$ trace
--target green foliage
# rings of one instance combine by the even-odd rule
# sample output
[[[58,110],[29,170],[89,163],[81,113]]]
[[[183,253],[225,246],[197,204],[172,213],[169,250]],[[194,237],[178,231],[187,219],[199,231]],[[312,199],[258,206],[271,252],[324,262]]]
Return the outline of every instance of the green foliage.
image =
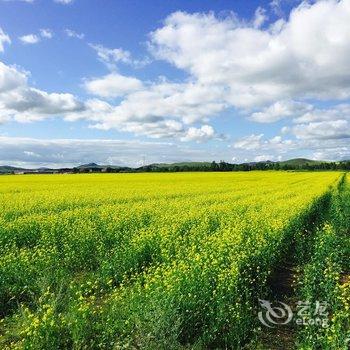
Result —
[[[313,326],[306,326],[300,334],[300,349],[316,349],[337,350],[342,349],[346,350],[350,344],[350,237],[349,233],[350,221],[350,186],[346,181],[342,181],[337,189],[332,192],[331,210],[323,227],[318,231],[314,241],[311,254],[310,259],[305,268],[304,273],[299,283],[299,295],[301,300],[307,300],[313,303],[317,301],[326,301],[328,305],[329,319],[329,326],[325,328]]]

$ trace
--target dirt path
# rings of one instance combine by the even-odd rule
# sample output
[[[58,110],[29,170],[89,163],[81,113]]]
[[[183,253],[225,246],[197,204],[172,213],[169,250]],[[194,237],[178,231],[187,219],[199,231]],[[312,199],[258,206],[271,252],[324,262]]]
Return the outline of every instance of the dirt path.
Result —
[[[303,267],[307,262],[307,249],[313,249],[308,240],[313,237],[318,229],[322,225],[329,212],[329,200],[324,204],[324,213],[315,212],[309,219],[309,224],[306,225],[301,237],[299,237],[302,246],[302,250],[306,251],[303,257],[297,257],[297,253],[296,242],[294,241],[283,255],[280,264],[272,274],[268,283],[270,294],[266,297],[273,307],[281,307],[286,311],[286,315],[291,314],[283,304],[288,305],[295,316],[298,312],[297,305],[298,300],[297,295],[297,282],[300,278],[303,271]],[[257,341],[244,348],[250,350],[293,350],[297,348],[297,325],[292,320],[286,324],[282,324],[288,318],[272,318],[273,322],[267,322],[271,328],[261,324]],[[267,310],[262,307],[260,309],[266,317]]]
[[[274,304],[272,305],[280,306],[279,302],[282,302],[290,307],[293,313],[295,313],[297,302],[295,292],[295,280],[297,279],[298,269],[295,260],[291,259],[284,262],[279,269],[275,271],[270,281],[270,286],[271,292],[270,301]],[[285,325],[281,324],[274,325],[274,328],[269,328],[262,325],[261,343],[262,349],[277,350],[285,350],[294,349],[295,347],[297,332],[295,324],[291,322]]]

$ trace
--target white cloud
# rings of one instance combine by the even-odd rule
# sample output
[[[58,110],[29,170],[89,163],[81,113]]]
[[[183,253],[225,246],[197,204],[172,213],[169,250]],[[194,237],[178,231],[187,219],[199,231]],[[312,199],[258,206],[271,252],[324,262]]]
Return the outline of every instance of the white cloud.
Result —
[[[269,4],[271,8],[275,15],[279,16],[283,16],[283,11],[281,5],[282,0],[272,0]]]
[[[270,154],[271,155],[264,154],[263,155],[259,155],[254,158],[254,161],[257,162],[269,161],[273,161],[275,160],[275,156]]]
[[[41,40],[41,38],[47,39],[51,39],[53,37],[53,33],[50,29],[46,29],[44,28],[39,30],[39,34],[29,34],[22,36],[19,37],[19,40],[24,44],[35,44],[40,42]]]
[[[117,129],[117,130],[145,136],[152,138],[161,138],[180,139],[183,141],[195,141],[200,142],[207,141],[211,139],[222,139],[223,135],[218,135],[214,129],[208,125],[202,126],[198,129],[193,127],[188,127],[180,120],[176,120],[176,115],[172,114],[170,110],[171,106],[159,106],[160,111],[155,111],[147,110],[148,106],[145,104],[147,100],[147,95],[144,96],[145,100],[138,101],[137,95],[142,99],[143,92],[135,92],[135,105],[118,106],[114,106],[104,101],[93,99],[86,101],[84,110],[65,114],[66,121],[76,121],[80,119],[86,120],[91,122],[90,127],[102,130]],[[169,108],[169,116],[163,117],[163,108]],[[143,103],[146,110],[140,109]],[[154,106],[151,100],[150,106]]]
[[[50,93],[28,86],[28,73],[20,71],[15,67],[8,66],[0,62],[0,121],[16,120],[20,122],[24,122],[40,120],[56,115],[63,115],[67,113],[82,111],[85,108],[83,103],[79,102],[73,95],[65,93]]]
[[[120,104],[115,106],[109,104],[109,113],[104,112],[102,113],[90,113],[88,109],[85,113],[73,114],[68,118],[73,119],[86,119],[96,123],[95,126],[106,130],[114,128],[119,129],[122,123],[152,123],[176,119],[186,124],[191,124],[195,122],[202,122],[207,120],[207,117],[214,115],[224,108],[224,104],[219,99],[222,91],[190,83],[179,84],[163,82],[147,85],[138,91],[130,92]]]
[[[253,113],[249,118],[250,120],[261,123],[269,123],[278,121],[287,117],[297,117],[313,109],[312,105],[304,103],[285,100],[281,100],[283,101],[278,101],[268,107],[264,108],[262,111]]]
[[[0,28],[0,52],[3,52],[4,50],[4,44],[10,44],[11,42],[10,37],[4,32],[2,28]]]
[[[298,146],[291,139],[283,140],[281,136],[276,136],[272,138],[268,139],[264,138],[264,134],[253,134],[248,136],[240,138],[234,142],[233,147],[235,149],[240,149],[246,151],[255,151],[253,152],[260,151],[258,152],[265,151],[271,151],[276,152],[285,153],[292,150]]]
[[[350,160],[350,151],[349,147],[345,146],[341,146],[337,147],[338,146],[334,147],[316,150],[312,153],[312,159],[319,160],[331,160],[335,161],[342,160]]]
[[[35,44],[39,42],[40,40],[40,38],[35,34],[30,34],[19,37],[19,39],[23,42],[21,43],[28,44]]]
[[[300,130],[301,134],[295,139],[283,139],[280,135],[269,139],[262,134],[258,135],[255,134],[238,139],[232,146],[233,151],[236,159],[247,161],[275,160],[288,159],[299,157],[304,157],[312,159],[325,160],[335,160],[350,159],[350,145],[349,141],[350,133],[349,123],[337,122],[333,126],[327,125],[308,125],[306,131]],[[345,130],[341,131],[342,127]],[[327,129],[325,131],[320,129]]]
[[[16,1],[30,3],[34,3],[34,0],[1,0],[4,2],[11,2]]]
[[[40,35],[44,38],[51,39],[53,36],[53,32],[49,29],[40,29]]]
[[[15,138],[0,136],[0,164],[4,165],[8,164],[25,167],[39,167],[46,166],[53,167],[74,166],[85,163],[95,162],[99,164],[106,165],[110,164],[114,165],[139,166],[144,158],[146,164],[162,162],[171,163],[181,161],[202,161],[210,159],[217,160],[222,159],[223,156],[220,150],[216,153],[210,153],[206,150],[202,150],[195,148],[191,148],[184,144],[177,145],[177,144],[162,142],[144,142],[136,140],[87,139],[44,139],[22,138]]]
[[[142,67],[150,63],[150,59],[147,57],[140,60],[133,58],[130,52],[121,48],[117,48],[111,49],[99,44],[89,44],[89,46],[95,50],[97,54],[98,59],[104,64],[105,64],[108,69],[112,71],[116,70],[119,63],[128,64],[138,68]]]
[[[2,110],[11,115],[13,115],[14,119],[21,122],[25,122],[38,120],[42,120],[50,116],[59,115],[64,115],[65,113],[82,110],[84,109],[84,105],[77,100],[72,94],[62,93],[48,93],[28,86],[24,86],[2,95],[0,101],[2,105]]]
[[[212,14],[189,14],[181,12],[174,13],[166,19],[163,26],[151,34],[151,48],[156,57],[165,60],[188,73],[195,80],[203,84],[214,86],[218,85],[225,88],[225,98],[230,105],[241,108],[255,108],[280,100],[311,98],[320,99],[342,99],[350,97],[350,62],[347,58],[350,53],[350,2],[346,0],[341,1],[327,0],[311,4],[304,2],[293,10],[288,21],[280,20],[263,29],[239,20],[235,16],[224,19],[217,18]]]
[[[213,127],[209,125],[204,125],[199,128],[191,127],[187,130],[185,136],[181,137],[181,141],[188,141],[205,142],[214,138],[218,137]]]
[[[244,137],[243,137],[235,142],[233,145],[234,148],[248,150],[256,150],[260,148],[261,146],[261,141],[264,135],[263,134],[255,135],[257,134],[252,134],[252,135]]]
[[[176,12],[168,17],[161,28],[150,34],[150,48],[156,58],[165,60],[188,73],[188,79],[183,82],[169,82],[165,79],[154,82],[143,82],[133,77],[128,77],[115,72],[119,63],[132,64],[133,58],[129,52],[120,48],[110,49],[100,45],[89,45],[96,51],[99,58],[113,73],[103,77],[85,80],[85,88],[97,96],[112,98],[124,95],[124,99],[117,105],[109,105],[108,112],[100,113],[88,108],[82,113],[67,114],[68,119],[85,119],[91,121],[91,126],[106,130],[114,128],[152,137],[171,135],[185,139],[191,138],[169,126],[174,122],[183,125],[201,123],[199,129],[192,126],[194,135],[201,134],[203,126],[207,124],[213,116],[230,107],[240,108],[246,115],[250,110],[250,120],[263,123],[272,122],[287,118],[296,120],[316,111],[312,105],[299,101],[307,98],[320,99],[339,99],[350,96],[349,75],[350,61],[345,58],[350,51],[350,20],[350,6],[348,2],[329,0],[312,4],[304,3],[294,9],[287,21],[279,20],[264,29],[266,14],[259,8],[251,21],[242,21],[235,15],[222,19],[217,18],[212,14],[191,14]],[[274,144],[274,147],[286,148],[289,143]],[[318,45],[314,40],[316,33],[322,43]],[[308,27],[305,33],[300,28]]]
[[[329,121],[341,119],[346,119],[350,120],[350,104],[339,104],[332,107],[320,109],[321,108],[314,108],[294,119],[294,123],[303,123],[323,121]]]
[[[129,51],[119,48],[110,49],[100,45],[90,45],[96,52],[98,57],[113,73],[85,80],[85,87],[92,94],[110,99],[109,103],[96,99],[80,102],[71,94],[50,94],[28,86],[26,75],[9,67],[1,73],[6,92],[0,101],[1,120],[16,119],[34,120],[60,114],[67,120],[74,121],[80,119],[88,121],[91,127],[105,130],[114,129],[155,138],[166,137],[189,141],[201,141],[218,137],[211,124],[212,117],[229,108],[236,108],[253,121],[265,123],[288,118],[295,124],[282,129],[285,137],[289,132],[294,139],[282,139],[281,135],[266,140],[262,135],[251,135],[236,141],[232,148],[240,152],[250,152],[256,156],[267,155],[271,156],[308,146],[317,153],[319,139],[327,140],[328,149],[336,149],[348,136],[349,119],[345,115],[350,109],[345,106],[319,109],[304,101],[333,101],[350,99],[350,0],[326,0],[309,3],[305,1],[293,10],[288,18],[266,25],[267,14],[259,8],[251,20],[241,20],[235,15],[217,18],[213,13],[206,14],[177,12],[167,17],[162,26],[149,35],[150,52],[158,59],[164,60],[187,74],[184,80],[172,82],[164,78],[153,81],[141,81],[135,77],[123,75],[117,70],[119,63],[137,66],[139,61],[135,60]],[[67,36],[82,39],[85,35],[66,29]],[[25,82],[16,87],[16,80],[24,78]],[[279,2],[274,1],[271,5],[277,7]],[[336,144],[330,145],[331,140],[336,140]]]
[[[86,36],[85,35],[84,33],[79,33],[71,29],[65,29],[64,31],[67,36],[72,38],[76,38],[81,40],[82,39]]]
[[[257,29],[261,27],[267,20],[268,18],[266,14],[266,10],[260,7],[259,6],[255,12],[255,14],[253,22],[253,27]]]
[[[122,96],[133,91],[140,90],[143,86],[141,81],[133,77],[124,76],[120,74],[116,73],[112,73],[107,75],[100,78],[92,79],[85,81],[85,88],[88,92],[97,96],[109,98],[114,97]]]
[[[32,157],[41,158],[41,155],[31,151],[24,151],[23,153],[28,156]]]
[[[131,56],[130,52],[120,48],[111,49],[103,46],[104,45],[90,44],[88,45],[95,50],[97,54],[99,60],[106,65],[109,69],[113,70],[116,69],[116,64],[120,62],[126,63],[130,63],[131,61]]]
[[[319,140],[346,139],[350,137],[350,104],[340,104],[325,108],[311,108],[306,112],[298,116],[296,113],[293,120],[294,126],[284,127],[281,132],[285,134],[289,133],[293,135],[298,139],[303,140],[314,140],[319,142]]]
[[[347,120],[342,119],[338,120],[326,121],[317,122],[313,122],[306,124],[301,124],[297,125],[292,129],[297,138],[302,139],[339,139],[350,138],[350,122]]]
[[[75,0],[54,0],[54,2],[59,3],[65,5],[70,4]]]
[[[115,106],[95,99],[89,101],[85,104],[86,108],[84,112],[70,113],[66,116],[66,120],[73,120],[84,119],[92,122],[91,127],[104,130],[115,129],[155,138],[163,137],[180,138],[184,141],[203,141],[212,138],[218,138],[218,135],[211,135],[211,127],[202,125],[199,129],[193,128],[187,132],[184,125],[196,122],[203,122],[208,117],[222,110],[224,105],[217,101],[221,91],[192,84],[175,84],[164,81],[153,84],[143,85],[138,79],[121,76],[115,72],[101,79],[88,81],[84,84],[88,91],[102,97],[110,97],[128,93],[120,104]]]
[[[2,94],[17,88],[26,84],[27,78],[27,73],[19,70],[14,67],[8,66],[1,62],[0,63],[0,93]]]

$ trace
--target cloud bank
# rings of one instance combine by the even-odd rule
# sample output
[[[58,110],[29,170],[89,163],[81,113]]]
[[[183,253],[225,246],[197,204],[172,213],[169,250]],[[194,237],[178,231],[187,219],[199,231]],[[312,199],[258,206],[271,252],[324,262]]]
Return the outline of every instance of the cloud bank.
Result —
[[[325,0],[314,2],[303,2],[294,8],[287,18],[269,22],[267,10],[258,7],[252,19],[242,19],[233,13],[225,17],[217,16],[213,13],[194,13],[176,12],[169,15],[159,27],[148,35],[148,49],[153,61],[160,60],[180,70],[186,78],[174,81],[161,76],[151,81],[138,78],[136,74],[124,74],[119,71],[122,64],[134,69],[150,63],[149,58],[135,59],[129,51],[121,48],[107,48],[99,44],[89,44],[96,53],[97,57],[108,69],[107,75],[84,78],[83,87],[90,96],[85,101],[69,93],[49,93],[31,86],[28,78],[30,74],[14,66],[0,64],[0,121],[32,122],[54,117],[60,117],[67,121],[85,120],[91,128],[103,130],[111,129],[151,138],[162,138],[184,142],[203,142],[228,139],[214,129],[215,118],[220,118],[224,111],[235,116],[230,123],[235,124],[235,118],[246,118],[256,124],[285,123],[280,132],[267,140],[262,133],[251,134],[233,141],[231,149],[237,159],[244,157],[262,159],[266,156],[276,158],[297,152],[305,152],[313,157],[343,157],[349,153],[350,116],[350,2],[346,0]],[[0,52],[10,41],[9,36],[0,29]],[[34,33],[21,37],[22,42],[34,44],[38,38]],[[84,34],[65,29],[66,36],[84,39]],[[276,14],[280,9],[280,1],[272,1],[271,7]],[[41,36],[49,38],[52,32],[41,30]]]

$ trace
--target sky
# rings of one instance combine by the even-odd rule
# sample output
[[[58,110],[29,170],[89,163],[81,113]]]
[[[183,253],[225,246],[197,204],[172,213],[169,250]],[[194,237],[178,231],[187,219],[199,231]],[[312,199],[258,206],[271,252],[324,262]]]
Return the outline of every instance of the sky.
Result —
[[[350,160],[350,0],[330,0],[308,1],[286,0],[252,1],[238,0],[0,0],[0,165],[31,167],[59,167],[90,163],[136,166],[158,162],[199,161],[226,161],[234,163],[269,160],[274,161],[300,157],[322,160]]]

